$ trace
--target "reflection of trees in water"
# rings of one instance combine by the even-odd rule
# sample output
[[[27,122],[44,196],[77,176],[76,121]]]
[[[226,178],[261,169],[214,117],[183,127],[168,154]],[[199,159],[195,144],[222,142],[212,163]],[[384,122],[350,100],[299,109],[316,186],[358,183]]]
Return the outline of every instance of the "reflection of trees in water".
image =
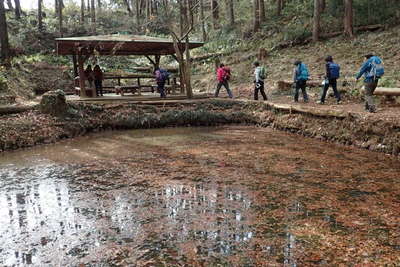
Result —
[[[0,174],[2,180],[0,196],[0,265],[20,265],[29,264],[44,265],[49,264],[76,263],[79,257],[90,254],[92,250],[109,242],[121,243],[134,241],[139,247],[151,239],[170,244],[198,241],[201,243],[198,253],[205,255],[222,253],[229,254],[239,245],[248,241],[254,235],[246,222],[247,218],[246,212],[250,207],[251,201],[239,191],[231,188],[214,187],[210,188],[199,185],[169,185],[156,192],[146,191],[132,191],[128,188],[116,190],[99,192],[90,188],[85,191],[79,191],[66,179],[72,179],[68,171],[56,166],[38,166],[14,171],[3,170]]]

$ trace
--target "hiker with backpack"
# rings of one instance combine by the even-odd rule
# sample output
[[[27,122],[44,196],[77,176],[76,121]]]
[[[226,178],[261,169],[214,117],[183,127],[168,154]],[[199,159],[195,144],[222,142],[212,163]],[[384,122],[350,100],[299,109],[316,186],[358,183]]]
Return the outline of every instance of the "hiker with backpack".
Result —
[[[257,60],[255,63],[254,61],[255,72],[254,70],[255,79],[254,84],[255,82],[254,100],[258,100],[258,92],[260,91],[261,94],[265,102],[268,99],[264,90],[264,80],[266,77],[266,71],[264,66],[260,66],[260,64]]]
[[[326,62],[326,74],[324,82],[324,86],[322,92],[320,101],[317,103],[322,104],[326,103],[325,102],[326,95],[330,85],[331,86],[332,86],[333,91],[337,101],[337,104],[339,104],[341,100],[341,98],[340,94],[337,89],[337,80],[340,76],[340,66],[336,63],[333,60],[332,56],[327,56],[325,60]]]
[[[365,109],[370,112],[376,112],[376,109],[373,98],[373,94],[378,84],[379,80],[384,74],[384,69],[382,60],[379,57],[372,54],[365,55],[366,60],[363,64],[359,72],[356,76],[356,81],[364,74],[365,96]]]
[[[307,81],[309,78],[309,74],[307,66],[302,62],[300,60],[296,60],[294,63],[295,67],[293,71],[293,77],[295,89],[294,98],[294,102],[298,102],[299,92],[300,88],[302,90],[303,98],[303,99],[306,104],[309,100],[308,101],[308,96],[306,91],[306,87]]]
[[[229,82],[231,74],[230,68],[221,63],[218,69],[217,70],[217,78],[218,82],[217,87],[215,93],[215,97],[218,97],[221,87],[223,86],[225,87],[230,98],[233,98],[233,96],[232,92],[229,87]]]
[[[164,69],[160,68],[156,68],[155,73],[155,77],[157,84],[157,88],[161,98],[166,98],[165,85],[166,81],[168,80],[170,75],[168,71]]]

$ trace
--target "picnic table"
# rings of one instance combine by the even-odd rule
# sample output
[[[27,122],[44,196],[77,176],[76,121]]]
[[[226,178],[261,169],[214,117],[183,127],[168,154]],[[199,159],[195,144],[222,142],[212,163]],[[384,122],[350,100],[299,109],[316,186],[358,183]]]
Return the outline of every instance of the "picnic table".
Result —
[[[111,92],[123,95],[127,92],[140,95],[144,92],[150,92],[154,93],[157,89],[157,85],[155,81],[154,75],[145,73],[141,74],[125,74],[105,73],[103,80],[103,92]],[[168,79],[165,88],[169,94],[176,94],[176,89],[180,86],[177,82],[177,78],[173,75],[170,76],[172,77]],[[136,80],[136,83],[123,84],[121,80]],[[116,81],[116,84],[106,84],[105,81],[107,80],[112,80]],[[75,89],[77,94],[79,94],[80,88],[76,86]],[[87,94],[92,96],[91,89],[87,89]],[[151,80],[150,82],[144,83],[143,80]],[[79,80],[79,76],[74,79]]]

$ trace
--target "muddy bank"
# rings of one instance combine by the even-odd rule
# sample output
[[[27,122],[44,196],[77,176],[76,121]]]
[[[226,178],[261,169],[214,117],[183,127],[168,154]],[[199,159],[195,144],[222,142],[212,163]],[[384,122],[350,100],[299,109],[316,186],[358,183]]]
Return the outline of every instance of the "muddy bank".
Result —
[[[230,124],[237,124],[256,125],[273,128],[344,145],[350,145],[394,155],[400,155],[400,122],[381,119],[343,112],[336,112],[322,111],[317,109],[297,108],[287,105],[265,104],[261,102],[246,101],[212,100],[202,100],[197,102],[176,104],[160,103],[160,105],[116,104],[98,104],[70,103],[68,112],[65,116],[57,117],[43,114],[36,110],[0,117],[0,147],[2,151],[55,142],[61,139],[70,138],[98,131],[120,129],[137,129],[185,126],[212,126]]]

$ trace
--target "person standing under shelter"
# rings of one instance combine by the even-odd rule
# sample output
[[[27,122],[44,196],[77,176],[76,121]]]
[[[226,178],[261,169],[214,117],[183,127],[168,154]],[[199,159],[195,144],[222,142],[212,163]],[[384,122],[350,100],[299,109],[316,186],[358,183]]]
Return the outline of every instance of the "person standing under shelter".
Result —
[[[333,91],[337,101],[337,104],[339,104],[341,100],[341,98],[340,94],[337,89],[337,80],[340,76],[340,66],[336,63],[333,60],[332,56],[327,56],[325,60],[326,62],[326,74],[323,88],[320,101],[317,103],[322,104],[326,103],[325,102],[326,95],[330,85],[331,86],[332,86]]]
[[[96,96],[103,96],[103,90],[102,83],[104,76],[103,78],[103,73],[99,65],[95,65],[94,70],[93,68],[93,73],[94,83],[96,91]]]
[[[89,63],[86,68],[84,72],[85,78],[88,81],[90,89],[91,88],[93,88],[93,72],[92,67]]]
[[[309,74],[307,66],[299,60],[296,60],[294,63],[295,67],[293,71],[293,77],[295,88],[294,98],[294,102],[298,102],[299,92],[300,88],[302,90],[303,98],[304,102],[307,103],[308,101],[308,96],[306,91],[306,87],[307,81],[309,77]]]
[[[223,86],[225,87],[230,98],[233,98],[233,96],[232,92],[229,87],[229,81],[231,74],[230,68],[221,63],[218,69],[217,70],[217,76],[218,84],[215,93],[215,97],[218,97],[221,87]]]
[[[363,64],[359,72],[356,76],[356,81],[364,74],[365,96],[365,109],[372,113],[376,112],[376,108],[374,103],[373,96],[375,90],[378,84],[379,80],[384,74],[384,69],[382,60],[379,57],[372,54],[365,55],[366,60]]]
[[[157,88],[160,94],[161,99],[162,98],[166,98],[165,85],[165,84],[169,77],[169,74],[167,70],[160,68],[156,68],[155,73],[155,77],[157,84]]]
[[[258,100],[258,92],[260,91],[261,94],[265,102],[268,99],[265,92],[264,87],[265,87],[264,80],[266,77],[266,71],[264,66],[260,66],[260,64],[257,60],[255,63],[254,61],[255,72],[254,70],[255,79],[254,84],[255,82],[254,100]]]

